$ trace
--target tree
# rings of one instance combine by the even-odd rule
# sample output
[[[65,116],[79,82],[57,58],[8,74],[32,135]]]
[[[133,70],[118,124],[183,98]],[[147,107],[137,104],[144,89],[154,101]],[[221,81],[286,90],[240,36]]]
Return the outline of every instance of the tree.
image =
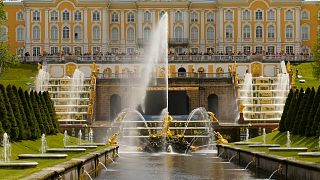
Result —
[[[314,76],[318,79],[320,78],[320,31],[318,34],[317,40],[314,46],[313,51],[314,52],[313,57],[314,62],[313,65],[313,72]]]
[[[47,117],[45,113],[44,107],[42,105],[40,95],[35,91],[34,93],[36,100],[38,104],[39,109],[41,117],[42,117],[43,124],[45,129],[45,134],[50,134],[51,131],[50,126],[49,126]]]
[[[10,136],[12,140],[18,140],[19,136],[19,130],[14,114],[9,100],[7,95],[5,87],[1,84],[0,85],[0,92],[3,98],[7,112],[7,116],[8,122],[11,124],[3,123],[2,124],[3,128]],[[8,126],[9,124],[9,128]]]
[[[8,119],[7,112],[5,105],[4,100],[2,93],[0,93],[0,118],[1,126],[3,125],[2,131],[1,129],[0,127],[0,132],[2,134],[4,133],[2,132],[1,131],[7,132],[8,134],[8,131],[10,135],[10,129],[11,125]]]
[[[28,138],[27,137],[24,125],[23,124],[21,115],[20,110],[18,103],[17,98],[16,98],[11,85],[8,85],[6,89],[7,90],[7,94],[10,101],[11,106],[19,129],[19,138],[20,140],[24,139]]]
[[[293,131],[296,120],[296,116],[297,117],[301,102],[302,102],[304,96],[304,92],[303,88],[301,88],[299,93],[297,101],[293,112],[293,117],[291,118],[293,118],[290,124],[290,128],[289,130],[290,132]]]
[[[307,102],[309,98],[310,92],[311,94],[311,90],[312,89],[308,88],[307,89],[303,95],[301,102],[298,109],[297,114],[295,118],[295,124],[293,126],[292,133],[295,134],[299,134],[300,131],[302,131],[302,127],[299,125],[306,123],[302,121],[303,116],[303,112],[307,110],[305,110]]]
[[[320,86],[319,86],[315,97],[314,100],[312,108],[309,114],[309,117],[307,118],[311,118],[312,123],[311,130],[308,130],[311,132],[307,135],[310,136],[314,136],[316,134],[317,128],[318,123],[315,118],[315,115],[319,106],[320,106]]]
[[[40,101],[44,111],[44,116],[45,114],[46,118],[48,124],[49,134],[54,134],[55,132],[52,122],[50,114],[44,98],[44,94],[41,92],[39,92],[39,95]]]
[[[58,121],[57,118],[53,102],[50,97],[49,92],[48,93],[47,91],[43,93],[45,101],[49,111],[51,118],[52,123],[55,131],[54,133],[58,133],[59,131]]]
[[[293,95],[293,89],[290,89],[290,91],[286,100],[285,104],[281,118],[279,125],[279,131],[281,132],[285,132],[286,130],[285,125],[285,121],[290,105]]]
[[[29,122],[31,133],[31,139],[36,139],[40,137],[41,135],[41,133],[38,122],[35,116],[34,111],[30,97],[28,92],[27,91],[23,92],[23,91],[20,87],[19,89],[19,96],[21,97],[23,106]]]
[[[314,124],[318,123],[317,126],[317,130],[315,134],[313,134],[319,136],[320,134],[320,106],[318,106],[317,111],[314,118]]]
[[[0,136],[2,137],[4,133],[4,130],[2,126],[1,120],[0,121]],[[0,118],[1,119],[1,116]]]
[[[292,122],[295,116],[294,115],[294,110],[295,106],[297,103],[298,96],[299,92],[300,91],[296,89],[296,90],[293,94],[291,102],[289,107],[288,112],[286,116],[285,121],[284,131],[289,131],[290,129],[291,120]]]
[[[43,122],[42,117],[39,107],[35,94],[37,93],[33,91],[30,92],[31,105],[32,105],[35,117],[38,123],[41,134],[46,134],[47,130],[44,124],[44,120]]]
[[[306,132],[309,122],[309,119],[308,118],[312,105],[315,94],[315,91],[313,86],[308,97],[307,104],[306,102],[306,107],[305,107],[303,112],[302,119],[299,126],[300,127],[299,134],[303,136],[307,133]]]
[[[31,135],[30,127],[28,121],[23,107],[22,100],[21,100],[19,95],[18,92],[17,88],[13,85],[12,88],[12,90],[15,96],[16,97],[20,112],[21,116],[22,120],[21,118],[23,124],[26,136],[26,139],[30,139]]]

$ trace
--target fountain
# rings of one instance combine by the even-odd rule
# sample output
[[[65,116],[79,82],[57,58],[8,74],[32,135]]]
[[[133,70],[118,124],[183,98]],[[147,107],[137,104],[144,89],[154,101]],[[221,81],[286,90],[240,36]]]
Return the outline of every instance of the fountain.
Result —
[[[266,141],[266,133],[265,128],[263,128],[262,137],[262,144],[257,144],[247,145],[250,147],[254,147],[252,148],[257,147],[280,147],[280,145],[278,144],[267,144]]]
[[[63,142],[65,148],[67,146],[69,137],[67,133],[67,130],[64,131],[64,135]]]
[[[245,141],[237,142],[236,142],[233,144],[240,145],[258,145],[262,143],[260,142],[253,142],[249,141],[249,136],[250,138],[249,131],[249,130],[250,129],[246,128],[246,132]]]
[[[78,133],[78,137],[79,145],[81,145],[82,137],[82,135],[81,128]]]
[[[93,139],[94,135],[92,127],[91,129],[90,127],[88,135],[88,139],[89,143],[83,143],[80,145],[85,146],[104,146],[107,144],[103,143],[95,143]]]
[[[273,147],[267,148],[271,151],[279,151],[294,152],[305,152],[309,149],[305,147],[291,147],[291,140],[290,133],[288,130],[286,133],[287,142],[286,140],[286,147]]]
[[[0,168],[29,168],[37,166],[39,164],[36,162],[30,162],[12,161],[10,160],[11,152],[11,146],[8,134],[6,133],[3,134],[2,145],[3,148],[2,153],[2,159],[0,162]]]
[[[83,136],[81,129],[80,129],[78,133],[78,145],[72,145],[64,146],[64,147],[69,149],[76,148],[76,149],[78,148],[82,149],[81,148],[87,149],[91,148],[95,148],[97,147],[96,145],[92,145],[88,144],[84,145],[82,143],[82,134]]]
[[[49,83],[49,76],[50,76],[48,72],[46,72],[46,66],[42,66],[42,67],[43,68],[39,69],[38,75],[36,79],[35,85],[36,87],[36,91],[38,92],[42,91],[46,91],[47,89],[47,87]],[[38,68],[41,68],[39,67],[38,65]]]

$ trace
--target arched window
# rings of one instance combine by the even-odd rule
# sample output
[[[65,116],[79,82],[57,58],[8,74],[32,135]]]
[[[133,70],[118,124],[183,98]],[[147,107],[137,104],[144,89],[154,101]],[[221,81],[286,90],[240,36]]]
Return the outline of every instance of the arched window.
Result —
[[[293,29],[292,25],[288,25],[286,28],[286,38],[288,39],[292,39],[293,37]]]
[[[94,26],[93,29],[92,35],[94,40],[99,40],[100,38],[100,27],[98,26]]]
[[[127,22],[134,22],[135,21],[135,17],[133,13],[131,11],[129,14],[128,12],[127,18]]]
[[[40,12],[36,10],[37,11],[34,11],[32,15],[33,17],[33,19],[32,17],[33,21],[40,21]]]
[[[17,20],[24,20],[24,13],[20,11],[20,12],[17,13]]]
[[[111,36],[111,40],[116,41],[118,40],[118,36],[119,32],[118,33],[118,28],[114,28],[116,27],[112,28],[111,34],[112,32]]]
[[[54,10],[50,12],[50,20],[53,21],[58,21],[58,12],[55,10]]]
[[[255,14],[255,19],[258,20],[262,20],[263,18],[263,12],[261,10],[257,10]]]
[[[64,12],[63,10],[62,19],[64,21],[69,21],[70,19],[70,15],[69,11],[65,10]]]
[[[275,27],[273,25],[269,25],[268,28],[268,38],[275,38]]]
[[[16,33],[16,37],[17,41],[24,41],[24,28],[22,27],[18,27]]]
[[[207,40],[214,40],[214,29],[212,27],[208,27],[210,28],[207,28]]]
[[[243,10],[243,20],[250,20],[251,19],[250,16],[250,11],[249,10],[245,10],[244,12]]]
[[[302,39],[305,40],[309,40],[309,26],[305,25],[303,26],[302,27],[301,31],[302,35]]]
[[[54,27],[51,27],[50,32],[50,39],[53,40],[57,40],[58,38],[58,28],[56,26],[52,26]]]
[[[225,30],[226,34],[226,38],[230,38],[228,39],[233,38],[233,27],[231,25],[227,25],[229,26],[226,26],[226,32]]]
[[[135,39],[134,30],[131,26],[129,29],[128,27],[127,34],[127,40],[130,41],[134,41]]]
[[[182,21],[182,12],[181,11],[177,11],[176,13],[175,11],[175,22],[179,22]]]
[[[285,16],[286,20],[293,20],[293,11],[291,10],[287,10]]]
[[[178,39],[182,39],[183,35],[182,28],[180,27],[176,27],[174,33],[174,38]]]
[[[149,27],[145,27],[147,28],[144,28],[143,34],[143,38],[145,41],[149,41],[150,39],[151,33],[151,29]]]
[[[309,18],[309,12],[308,14],[307,10],[304,10],[302,13],[302,20],[308,20]]]
[[[256,38],[262,38],[263,36],[263,30],[261,26],[257,26],[256,29]]]
[[[198,33],[198,28],[194,27],[191,29],[191,40],[194,41],[198,41],[199,31]]]
[[[32,32],[32,38],[35,40],[40,40],[40,35],[41,31],[40,33],[40,27],[38,26],[34,26]]]
[[[208,12],[207,17],[207,22],[214,22],[214,17],[212,12]]]
[[[113,14],[112,12],[111,21],[114,22],[118,22],[119,20],[118,14],[115,12]]]
[[[78,10],[77,10],[74,15],[74,20],[77,21],[81,21],[82,17],[81,12]]]
[[[243,29],[243,38],[246,39],[251,38],[251,29],[249,25],[245,25]]]
[[[273,10],[269,10],[268,13],[268,18],[267,16],[268,20],[275,20],[275,11]]]
[[[93,12],[93,21],[100,21],[100,12],[96,10],[96,11]]]
[[[191,22],[198,22],[198,14],[195,12],[194,11],[191,15]]]
[[[74,30],[74,38],[75,40],[79,40],[82,39],[82,31],[80,26],[76,26]]]
[[[233,14],[232,10],[227,10],[225,14],[225,19],[228,20],[233,20]]]
[[[160,18],[162,18],[162,17],[165,13],[166,12],[162,11],[160,13]]]
[[[70,30],[69,27],[65,26],[63,29],[63,39],[69,39],[70,37],[69,32],[70,34]]]
[[[0,41],[7,41],[8,39],[8,28],[5,26],[1,26],[0,31],[1,35],[0,33]]]
[[[147,11],[144,13],[144,22],[150,22],[151,20],[151,13]]]

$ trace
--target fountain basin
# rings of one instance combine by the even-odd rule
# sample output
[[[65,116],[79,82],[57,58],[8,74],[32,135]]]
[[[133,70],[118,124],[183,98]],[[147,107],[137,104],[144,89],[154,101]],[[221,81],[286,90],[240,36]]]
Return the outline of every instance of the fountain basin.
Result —
[[[67,146],[63,147],[65,148],[69,148],[67,149],[74,148],[79,148],[90,149],[97,148],[97,146],[90,145],[92,146],[86,145],[82,145],[81,143],[81,145]]]
[[[292,148],[284,147],[270,147],[272,148],[267,148],[271,151],[275,151],[290,152],[305,152],[309,149],[308,148],[304,147],[290,147]]]
[[[238,145],[252,145],[263,144],[260,142],[249,142],[244,141],[240,142],[236,142],[233,144]]]
[[[302,152],[298,153],[299,156],[308,157],[320,157],[320,152]]]
[[[0,162],[0,169],[19,169],[32,168],[37,166],[39,164],[36,162],[21,162],[13,161],[11,162]]]
[[[21,159],[36,158],[65,158],[69,155],[65,154],[50,154],[44,153],[46,154],[22,154],[18,155],[18,158]]]
[[[247,146],[253,148],[258,147],[280,147],[280,145],[278,144],[252,144],[250,145]]]
[[[59,153],[64,152],[83,152],[87,150],[83,148],[51,148],[46,150],[48,151],[46,152],[50,152],[54,153],[59,152]]]

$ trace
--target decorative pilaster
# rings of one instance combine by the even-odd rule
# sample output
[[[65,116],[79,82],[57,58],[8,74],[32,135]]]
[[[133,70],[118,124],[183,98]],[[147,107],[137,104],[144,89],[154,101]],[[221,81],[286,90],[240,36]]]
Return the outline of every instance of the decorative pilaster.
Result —
[[[278,6],[276,10],[277,12],[276,18],[277,20],[277,52],[279,52],[283,49],[280,48],[282,48],[281,46],[282,42],[281,35],[281,8],[279,7]]]
[[[301,41],[300,22],[301,12],[300,7],[296,7],[295,10],[295,30],[296,28],[295,33],[295,51],[293,51],[297,54],[301,53],[300,52],[301,46]]]
[[[90,52],[87,50],[89,50],[88,47],[88,13],[87,15],[88,11],[88,8],[85,8],[84,11],[83,21],[84,25],[84,53]]]

